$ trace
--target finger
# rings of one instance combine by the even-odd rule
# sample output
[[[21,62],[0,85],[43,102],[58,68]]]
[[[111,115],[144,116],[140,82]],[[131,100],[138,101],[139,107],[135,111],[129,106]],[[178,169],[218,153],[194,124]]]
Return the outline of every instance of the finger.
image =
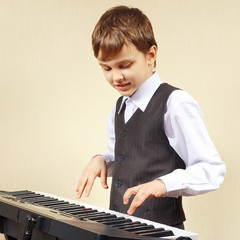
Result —
[[[108,170],[104,169],[101,171],[101,175],[100,175],[102,187],[106,189],[108,188],[107,181],[107,171]]]
[[[89,196],[93,186],[96,176],[92,178],[90,178],[88,179],[85,189],[85,197],[88,197]]]
[[[83,196],[82,195],[87,183],[87,179],[83,180],[84,179],[80,179],[79,182],[79,183],[76,189],[77,194],[77,198],[79,199]]]
[[[129,199],[132,195],[137,193],[138,191],[138,187],[133,187],[128,189],[127,189],[123,197],[123,202],[126,206],[129,202]]]
[[[79,189],[83,186],[81,185],[86,185],[82,183],[86,182],[83,180],[83,177],[81,177],[78,182],[78,184],[75,190],[77,192],[79,192]]]
[[[148,195],[147,195],[143,192],[139,193],[139,191],[134,198],[127,212],[127,213],[131,215],[132,214],[137,210],[148,197]]]

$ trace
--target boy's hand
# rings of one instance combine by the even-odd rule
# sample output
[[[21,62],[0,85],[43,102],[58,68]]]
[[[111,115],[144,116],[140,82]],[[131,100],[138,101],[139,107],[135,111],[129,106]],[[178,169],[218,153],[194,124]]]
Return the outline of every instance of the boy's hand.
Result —
[[[107,189],[108,188],[107,181],[107,169],[106,162],[103,156],[99,155],[97,155],[91,160],[84,170],[81,177],[80,177],[78,185],[76,189],[77,194],[77,198],[81,198],[84,191],[85,191],[85,196],[87,197],[89,196],[96,177],[100,177],[101,179],[101,183],[103,187],[103,188]]]
[[[133,214],[135,210],[137,210],[146,199],[149,199],[155,197],[160,197],[165,195],[166,193],[166,187],[164,183],[161,179],[157,179],[150,182],[143,184],[127,189],[123,197],[123,201],[125,205],[127,205],[132,194],[135,194],[135,196],[127,212],[129,215]]]

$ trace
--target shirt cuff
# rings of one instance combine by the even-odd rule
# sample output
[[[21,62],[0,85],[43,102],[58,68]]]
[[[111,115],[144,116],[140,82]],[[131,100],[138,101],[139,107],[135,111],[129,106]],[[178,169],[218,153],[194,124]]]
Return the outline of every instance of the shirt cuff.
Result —
[[[167,192],[164,197],[174,197],[176,198],[182,195],[182,191],[183,189],[182,185],[180,181],[176,181],[176,177],[172,176],[171,172],[170,174],[168,174],[158,178],[159,179],[161,179],[164,183],[166,187]]]
[[[102,155],[105,159],[106,163],[109,163],[114,161],[113,156],[113,155],[109,153],[105,153],[103,154],[99,154]]]
[[[112,177],[113,166],[113,162],[114,163],[112,154],[106,153],[102,154],[97,154],[92,157],[93,158],[97,156],[103,156],[106,162],[107,168],[107,177]]]

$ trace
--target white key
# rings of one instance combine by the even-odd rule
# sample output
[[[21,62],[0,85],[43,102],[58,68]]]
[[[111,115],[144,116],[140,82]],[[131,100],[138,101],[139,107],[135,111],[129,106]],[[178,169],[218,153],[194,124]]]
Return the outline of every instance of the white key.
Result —
[[[37,191],[34,193],[41,194],[48,197],[52,197],[56,199],[61,200],[74,204],[83,206],[87,208],[91,208],[96,210],[100,212],[101,211],[112,214],[114,214],[118,217],[123,217],[129,219],[130,219],[133,221],[138,221],[142,223],[145,223],[149,225],[153,225],[156,228],[163,228],[166,230],[172,230],[172,231],[174,234],[174,236],[164,237],[164,239],[167,239],[174,240],[181,236],[188,237],[189,237],[193,240],[198,240],[198,234],[196,233],[191,232],[183,230],[166,225],[147,220],[129,215],[114,211],[88,204],[79,202],[79,201],[74,200],[66,198],[61,197],[47,193],[43,192],[39,192]]]

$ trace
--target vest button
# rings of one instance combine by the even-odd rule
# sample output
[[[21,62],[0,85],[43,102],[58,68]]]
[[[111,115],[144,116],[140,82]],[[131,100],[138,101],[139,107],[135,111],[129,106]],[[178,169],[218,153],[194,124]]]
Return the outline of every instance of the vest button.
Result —
[[[124,159],[124,155],[120,154],[117,158],[118,161],[123,161]]]
[[[123,137],[127,136],[127,132],[128,131],[124,130],[122,132],[121,130],[120,136]]]
[[[121,187],[122,183],[121,181],[117,180],[115,183],[115,184],[117,188]]]

